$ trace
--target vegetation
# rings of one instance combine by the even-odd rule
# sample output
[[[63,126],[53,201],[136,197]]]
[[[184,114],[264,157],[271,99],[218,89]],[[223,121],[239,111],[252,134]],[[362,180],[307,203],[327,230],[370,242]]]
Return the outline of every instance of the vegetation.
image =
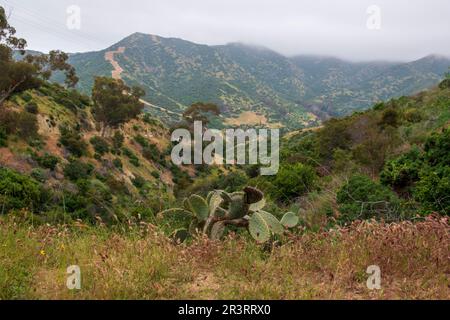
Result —
[[[92,111],[94,117],[103,127],[102,136],[107,128],[115,128],[137,117],[141,112],[143,108],[143,104],[138,100],[146,94],[138,87],[129,88],[123,81],[101,77],[96,77],[92,93],[92,99],[94,103]]]
[[[69,78],[76,75],[64,66],[66,58],[62,53],[38,60],[21,59],[22,65],[6,56],[7,73],[18,67],[35,73],[10,92],[11,74],[2,77],[5,97],[0,108],[0,282],[0,299],[47,298],[194,298],[266,299],[333,298],[445,298],[449,297],[448,266],[450,194],[450,90],[445,82],[425,92],[378,103],[371,110],[327,121],[320,127],[287,133],[281,140],[280,170],[276,176],[259,176],[263,164],[231,166],[177,166],[166,160],[172,147],[168,126],[142,113],[142,89],[125,86],[125,82],[106,78],[96,78],[91,99],[71,89],[44,81],[48,63],[58,62]],[[184,120],[176,125],[191,129],[192,121],[198,119],[215,126],[220,119],[218,106],[212,103],[195,103],[184,111]],[[83,274],[83,290],[69,293],[63,282],[68,262],[80,264]],[[0,48],[7,51],[23,46],[0,12]],[[383,290],[371,293],[365,288],[366,268],[375,263],[383,269]]]

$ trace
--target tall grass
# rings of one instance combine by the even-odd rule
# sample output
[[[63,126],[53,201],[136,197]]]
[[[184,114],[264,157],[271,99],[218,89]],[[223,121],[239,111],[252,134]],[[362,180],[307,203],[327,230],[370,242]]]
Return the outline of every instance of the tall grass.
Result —
[[[391,224],[376,222],[358,222],[346,228],[317,233],[287,236],[283,245],[261,246],[250,240],[237,236],[231,236],[223,242],[213,242],[203,238],[195,239],[191,244],[177,244],[159,232],[156,227],[146,224],[128,226],[126,230],[112,230],[103,226],[90,227],[80,224],[69,226],[40,226],[34,227],[11,218],[0,219],[0,299],[369,299],[373,298],[394,299],[450,299],[449,266],[450,230],[448,218],[435,216],[416,223],[406,222]],[[371,291],[366,288],[366,270],[369,265],[378,265],[382,272],[382,290]],[[82,290],[69,291],[66,286],[66,268],[71,265],[80,265]]]

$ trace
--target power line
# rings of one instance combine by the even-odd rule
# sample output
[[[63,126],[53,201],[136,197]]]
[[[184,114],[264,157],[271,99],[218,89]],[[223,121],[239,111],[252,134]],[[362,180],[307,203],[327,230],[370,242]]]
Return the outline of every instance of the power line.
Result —
[[[48,17],[10,1],[4,0],[0,1],[3,2],[15,9],[16,7],[19,11],[13,14],[12,18],[22,23],[51,35],[55,36],[66,41],[80,43],[89,48],[94,44],[102,43],[103,41],[88,34],[84,33],[79,30],[72,32],[63,27],[57,27],[62,23]]]

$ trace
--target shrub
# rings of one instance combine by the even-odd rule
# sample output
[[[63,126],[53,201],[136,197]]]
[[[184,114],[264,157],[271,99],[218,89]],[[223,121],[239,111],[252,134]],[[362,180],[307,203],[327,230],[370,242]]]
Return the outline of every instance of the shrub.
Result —
[[[420,180],[418,181],[414,190],[414,197],[419,202],[426,213],[438,212],[444,215],[450,215],[450,166],[442,166],[433,169],[429,167],[422,169],[420,176]]]
[[[235,191],[241,189],[247,184],[248,180],[246,175],[245,174],[238,171],[235,171],[230,173],[223,178],[218,180],[218,189],[222,189],[229,192]]]
[[[382,113],[382,118],[378,125],[383,128],[387,126],[391,126],[395,128],[399,126],[400,124],[400,116],[396,109],[390,108],[389,108]]]
[[[339,206],[339,210],[341,214],[340,221],[345,222],[350,222],[359,219],[383,218],[390,219],[395,219],[398,215],[398,211],[400,203],[399,199],[391,190],[384,186],[371,180],[369,177],[362,175],[354,175],[349,180],[339,191],[337,194],[337,202]]]
[[[60,139],[60,143],[65,146],[67,150],[73,154],[74,156],[79,157],[83,156],[87,154],[87,145],[83,138],[78,130],[72,129],[66,126],[61,126],[60,129],[61,136]]]
[[[141,166],[140,165],[139,159],[132,151],[127,148],[123,148],[123,151],[124,155],[128,157],[130,161],[130,163],[137,167]]]
[[[0,147],[7,147],[7,139],[8,137],[6,131],[3,127],[0,126]]]
[[[446,89],[450,88],[450,78],[444,80],[439,84],[439,88],[443,90]]]
[[[90,139],[90,142],[94,148],[96,153],[102,156],[107,153],[109,152],[109,145],[107,141],[101,137],[95,136]]]
[[[115,158],[113,161],[113,165],[118,169],[122,169],[123,168],[123,164],[120,158]]]
[[[386,163],[380,175],[380,180],[384,185],[388,185],[393,187],[402,188],[409,187],[413,185],[419,178],[419,172],[422,166],[422,157],[420,149],[416,147],[411,150],[411,151],[404,155],[396,159],[390,161]]]
[[[38,182],[31,178],[6,168],[0,168],[0,213],[6,213],[13,209],[24,209],[22,208],[36,209],[41,203],[42,189]]]
[[[25,106],[25,110],[29,113],[34,114],[38,114],[39,111],[38,106],[35,102],[31,102],[29,103]]]
[[[36,158],[36,159],[40,166],[41,166],[47,169],[54,170],[59,162],[59,158],[50,154],[46,153],[43,156],[39,157]]]
[[[156,145],[150,144],[143,148],[142,154],[147,160],[152,161],[158,162],[161,161],[162,157]]]
[[[119,149],[122,148],[124,141],[124,136],[121,132],[117,131],[116,131],[113,136],[113,146],[115,149]]]
[[[43,169],[39,168],[36,168],[31,171],[31,177],[35,179],[37,181],[42,183],[46,181],[47,180],[46,173]]]
[[[141,135],[137,135],[134,139],[136,142],[144,148],[149,146],[149,144],[148,140]]]
[[[146,180],[140,176],[137,175],[133,180],[132,178],[132,182],[134,186],[138,189],[140,189],[144,187],[146,183]]]
[[[406,120],[407,121],[411,123],[418,123],[422,121],[423,120],[423,116],[419,109],[415,109],[417,108],[414,108],[407,110],[404,115],[404,116]]]
[[[0,126],[3,127],[7,134],[16,134],[22,138],[26,139],[30,139],[38,137],[38,126],[37,119],[36,115],[25,112],[18,112],[2,108],[0,111]]]
[[[64,175],[69,179],[73,181],[76,181],[80,179],[85,179],[89,178],[92,173],[94,169],[93,165],[81,162],[81,161],[72,159],[64,168]]]
[[[317,177],[313,168],[309,166],[299,163],[294,164],[282,165],[273,182],[275,189],[272,193],[274,194],[277,199],[281,200],[285,200],[294,198],[299,197],[313,189]]]
[[[151,175],[156,179],[159,179],[160,177],[160,173],[157,171],[152,171]]]
[[[424,147],[425,154],[424,156],[426,161],[432,166],[450,166],[450,128],[442,130],[442,133],[433,133],[427,140]]]

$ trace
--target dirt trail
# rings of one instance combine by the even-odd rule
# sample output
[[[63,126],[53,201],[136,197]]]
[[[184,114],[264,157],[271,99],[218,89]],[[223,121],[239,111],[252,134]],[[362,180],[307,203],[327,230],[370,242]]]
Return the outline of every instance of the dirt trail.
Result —
[[[123,54],[125,51],[125,47],[119,47],[118,50],[114,51],[110,51],[105,53],[105,61],[106,59],[109,63],[110,62],[114,69],[112,72],[112,78],[115,79],[121,79],[121,75],[123,71],[123,70],[120,66],[117,61],[114,60],[114,55],[117,54]]]
[[[105,60],[109,62],[110,62],[114,69],[112,72],[112,77],[113,79],[122,80],[121,76],[124,70],[123,69],[115,59],[115,54],[123,54],[127,48],[123,47],[119,47],[116,51],[110,51],[105,53]],[[167,113],[173,115],[181,116],[181,114],[174,112],[159,106],[157,106],[142,99],[139,100],[145,105],[159,110]]]

